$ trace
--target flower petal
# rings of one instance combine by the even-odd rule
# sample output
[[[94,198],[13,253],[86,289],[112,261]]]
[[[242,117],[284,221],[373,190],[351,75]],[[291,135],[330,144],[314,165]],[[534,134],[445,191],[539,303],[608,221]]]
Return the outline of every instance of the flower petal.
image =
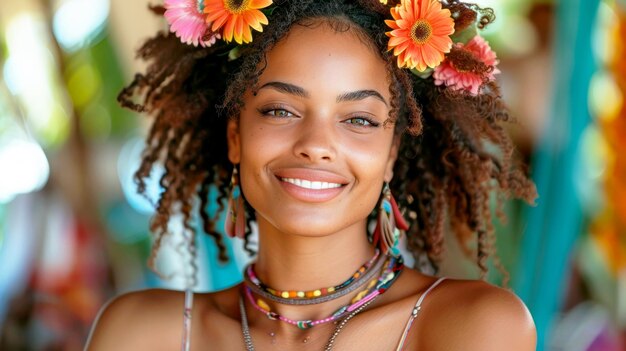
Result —
[[[243,34],[244,20],[242,16],[237,15],[234,18],[235,25],[234,30],[234,36],[235,40],[238,44],[242,44],[243,42]]]
[[[419,7],[419,11],[417,15],[416,13],[416,17],[421,18],[426,18],[430,11],[430,10],[433,0],[421,0]],[[415,7],[418,8],[418,6]]]
[[[392,36],[399,37],[403,37],[410,38],[410,34],[408,30],[404,29],[397,29],[390,32]]]
[[[234,29],[235,27],[235,18],[230,17],[227,21],[224,28],[223,35],[225,41],[230,42],[233,40]]]
[[[433,47],[429,45],[424,45],[423,50],[422,48],[422,53],[425,64],[429,67],[434,68],[440,64],[443,60],[444,56],[440,51]]]
[[[250,3],[248,8],[251,9],[262,9],[271,5],[274,2],[271,0],[252,0]]]
[[[260,11],[255,11],[254,13],[258,20],[260,24],[266,25],[269,23],[267,17]]]
[[[450,52],[450,50],[452,46],[452,40],[448,37],[441,37],[433,36],[431,39],[430,43],[433,47],[442,52],[446,53]]]
[[[242,37],[243,35],[243,41],[246,43],[250,43],[252,40],[252,36],[251,27],[249,26],[244,26],[243,28],[243,32]]]
[[[396,47],[395,48],[394,53],[395,55],[399,55],[404,52],[407,48],[409,48],[411,45],[409,41],[403,43]]]
[[[391,37],[389,40],[388,45],[391,46],[396,46],[400,45],[400,44],[410,40],[409,38],[405,37]]]
[[[260,32],[263,32],[263,28],[258,16],[253,12],[247,12],[245,13],[244,14],[244,19],[249,26]]]
[[[396,21],[390,20],[385,20],[386,25],[393,29],[399,29],[399,27],[396,23]]]
[[[407,20],[399,19],[401,20],[397,20],[396,23],[399,28],[406,29],[410,29],[413,25],[414,23]]]
[[[230,16],[224,11],[217,11],[209,14],[207,14],[206,19],[205,19],[207,23],[211,23],[211,22],[215,23],[216,21],[217,20],[223,17],[223,18],[227,18]]]
[[[220,28],[222,27],[229,17],[225,14],[222,15],[222,16],[214,20],[212,26],[211,30],[215,32],[216,31]]]

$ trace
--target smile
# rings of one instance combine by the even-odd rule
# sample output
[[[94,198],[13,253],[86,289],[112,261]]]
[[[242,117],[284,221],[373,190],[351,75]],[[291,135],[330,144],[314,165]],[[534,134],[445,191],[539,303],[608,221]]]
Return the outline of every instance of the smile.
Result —
[[[289,183],[302,188],[314,190],[319,190],[339,188],[343,184],[325,182],[319,181],[313,181],[301,179],[293,178],[281,178],[281,181]]]

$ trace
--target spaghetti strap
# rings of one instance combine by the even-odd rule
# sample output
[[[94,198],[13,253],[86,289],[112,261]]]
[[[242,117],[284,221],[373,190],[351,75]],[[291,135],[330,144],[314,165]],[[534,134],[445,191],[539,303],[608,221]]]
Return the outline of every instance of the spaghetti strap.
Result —
[[[407,322],[405,326],[404,330],[397,347],[395,351],[402,351],[408,335],[410,331],[412,325],[421,310],[421,306],[424,300],[429,293],[438,285],[446,279],[446,277],[442,277],[429,286],[428,289],[423,293],[421,295],[417,301]]]
[[[193,292],[190,288],[185,291],[185,296],[183,316],[183,323],[182,344],[181,351],[189,351],[191,342],[191,321],[192,317],[193,297]]]

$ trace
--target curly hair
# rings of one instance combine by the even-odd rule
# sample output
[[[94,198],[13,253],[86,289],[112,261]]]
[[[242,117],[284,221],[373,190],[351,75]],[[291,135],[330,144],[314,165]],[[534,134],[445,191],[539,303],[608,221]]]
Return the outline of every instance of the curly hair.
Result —
[[[401,146],[390,187],[413,223],[407,233],[408,248],[416,258],[426,257],[435,269],[441,255],[444,233],[449,227],[464,244],[476,240],[473,250],[483,278],[488,270],[487,260],[493,252],[494,236],[490,195],[495,193],[500,204],[507,198],[520,198],[532,203],[537,191],[514,155],[514,146],[500,123],[510,119],[496,83],[485,80],[481,94],[476,96],[436,86],[431,78],[420,78],[406,69],[399,69],[392,54],[388,51],[385,20],[389,18],[389,8],[376,0],[351,1],[347,0],[306,1],[279,1],[274,10],[267,14],[270,23],[250,44],[240,47],[240,57],[234,60],[227,55],[232,47],[225,44],[203,48],[183,44],[172,33],[160,33],[146,42],[138,51],[138,57],[149,62],[146,74],[137,74],[131,84],[121,92],[118,99],[123,106],[153,115],[155,119],[149,132],[141,164],[135,175],[140,194],[145,192],[147,179],[155,163],[162,163],[166,169],[159,182],[164,190],[160,196],[150,228],[155,238],[149,265],[154,269],[154,261],[164,237],[169,234],[168,224],[173,214],[182,213],[187,242],[193,257],[195,228],[192,224],[193,210],[197,208],[201,217],[204,232],[213,238],[219,250],[219,260],[228,260],[222,236],[215,228],[217,214],[212,217],[207,211],[208,193],[212,186],[218,190],[219,213],[223,208],[232,167],[227,157],[226,126],[229,118],[238,118],[243,92],[256,84],[265,67],[266,53],[287,34],[293,25],[311,26],[315,19],[323,19],[339,31],[353,30],[385,60],[390,80],[391,105],[390,117],[401,137]],[[441,3],[452,12],[457,28],[477,21],[480,29],[494,20],[493,11],[454,0],[448,0]],[[452,51],[451,56],[455,63],[485,74],[488,70],[478,59]],[[251,253],[249,237],[251,233],[248,224],[244,247]],[[254,221],[254,210],[247,205],[248,221]]]

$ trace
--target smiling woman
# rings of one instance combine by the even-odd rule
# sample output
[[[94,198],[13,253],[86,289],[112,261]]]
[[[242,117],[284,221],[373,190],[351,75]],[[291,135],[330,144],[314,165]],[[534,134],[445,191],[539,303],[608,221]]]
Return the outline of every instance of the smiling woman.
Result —
[[[307,350],[534,350],[535,334],[532,320],[523,304],[511,293],[483,282],[438,278],[404,266],[398,237],[406,235],[407,251],[436,268],[446,227],[466,239],[468,231],[476,234],[476,260],[483,273],[493,244],[489,193],[534,200],[535,189],[512,158],[513,147],[499,123],[509,119],[492,76],[497,72],[495,56],[476,32],[494,19],[492,12],[453,0],[353,1],[225,1],[167,0],[164,9],[172,31],[147,41],[139,55],[151,62],[147,74],[138,76],[119,98],[125,106],[155,115],[141,167],[136,175],[140,191],[145,191],[144,180],[159,161],[167,168],[160,182],[164,187],[152,225],[155,236],[153,258],[158,251],[172,215],[181,210],[186,230],[193,231],[191,221],[194,202],[199,198],[204,231],[215,239],[222,259],[226,259],[222,236],[205,210],[210,187],[220,189],[220,203],[228,198],[226,233],[249,241],[253,220],[258,226],[259,244],[254,263],[246,268],[243,283],[220,292],[194,295],[162,290],[148,290],[119,296],[104,308],[89,340],[87,350],[173,350],[183,338],[183,349]]]
[[[330,26],[331,22],[319,19],[306,26],[297,26],[266,55],[267,64],[258,81],[259,89],[245,93],[239,119],[231,121],[228,128],[229,158],[232,163],[239,165],[242,190],[249,205],[254,208],[259,226],[260,243],[271,242],[264,237],[276,238],[285,235],[329,236],[342,231],[355,238],[363,235],[368,217],[378,200],[382,183],[391,181],[397,147],[393,147],[394,127],[382,125],[388,119],[390,95],[386,66],[380,55],[371,48],[362,44],[354,31],[338,32]],[[313,189],[312,184],[323,182],[330,184],[330,189]],[[277,247],[267,251],[282,256]],[[326,243],[319,241],[320,246],[333,247],[330,242]],[[301,244],[310,248],[312,244],[308,241]],[[261,262],[257,262],[257,269],[263,269]],[[367,242],[365,235],[361,241]]]

